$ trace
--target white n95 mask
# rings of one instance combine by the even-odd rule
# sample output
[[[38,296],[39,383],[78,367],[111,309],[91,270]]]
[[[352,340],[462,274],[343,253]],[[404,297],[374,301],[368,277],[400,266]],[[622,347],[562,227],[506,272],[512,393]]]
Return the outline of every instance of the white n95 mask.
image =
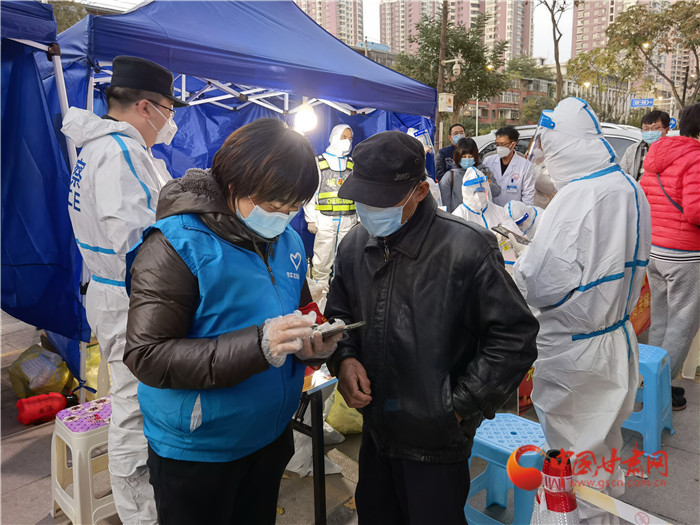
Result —
[[[498,146],[496,147],[496,151],[497,155],[501,158],[504,158],[508,156],[511,152],[511,148],[503,146]]]
[[[166,145],[170,145],[178,129],[178,128],[172,117],[166,118],[163,114],[154,104],[149,101],[151,105],[166,121],[160,129],[157,129],[150,119],[148,121],[152,128],[157,131],[157,134],[155,144],[159,144],[162,143]]]

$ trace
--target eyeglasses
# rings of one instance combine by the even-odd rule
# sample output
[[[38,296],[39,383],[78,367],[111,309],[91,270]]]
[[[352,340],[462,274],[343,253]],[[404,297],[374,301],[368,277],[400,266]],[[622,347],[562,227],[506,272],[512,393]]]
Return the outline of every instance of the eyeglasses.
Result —
[[[174,116],[175,112],[175,110],[169,107],[156,102],[149,99],[147,99],[149,102],[160,107],[165,109],[169,111],[170,113],[169,112],[170,117]]]

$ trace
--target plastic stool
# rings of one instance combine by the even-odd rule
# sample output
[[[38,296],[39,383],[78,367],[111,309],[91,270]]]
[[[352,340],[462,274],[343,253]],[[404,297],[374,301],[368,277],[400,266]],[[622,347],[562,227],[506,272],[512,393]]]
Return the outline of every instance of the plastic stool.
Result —
[[[661,348],[647,345],[639,344],[639,370],[644,380],[643,387],[638,389],[635,401],[643,403],[642,410],[632,413],[621,427],[638,432],[643,435],[643,449],[646,455],[655,455],[661,448],[661,437],[664,427],[673,435],[672,413],[670,360],[666,351]]]
[[[496,525],[502,523],[470,506],[469,499],[486,488],[486,507],[496,504],[507,509],[508,489],[514,489],[514,509],[513,524],[530,523],[536,490],[527,491],[516,488],[507,476],[506,469],[507,460],[515,449],[523,445],[532,444],[544,448],[545,438],[540,424],[528,420],[512,414],[498,413],[493,420],[485,420],[477,430],[473,445],[471,457],[479,457],[489,462],[486,470],[471,481],[470,489],[465,508],[465,517],[469,523]],[[540,454],[529,453],[521,457],[520,465],[542,469],[543,458]]]
[[[110,494],[98,499],[94,497],[93,475],[108,468],[108,454],[103,454],[91,459],[92,450],[107,445],[111,408],[110,397],[105,397],[63,410],[57,414],[52,440],[51,467],[51,487],[52,497],[51,516],[55,517],[57,511],[61,509],[74,525],[89,523],[95,523],[116,513],[113,495]],[[67,448],[71,449],[72,467],[67,464]],[[73,484],[73,497],[65,491],[69,484]]]

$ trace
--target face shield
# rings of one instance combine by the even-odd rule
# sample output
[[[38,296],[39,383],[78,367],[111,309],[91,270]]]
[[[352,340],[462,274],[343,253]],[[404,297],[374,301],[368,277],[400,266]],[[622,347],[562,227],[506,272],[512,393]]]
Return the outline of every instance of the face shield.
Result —
[[[414,128],[408,128],[406,133],[411,136],[412,136],[421,142],[425,148],[426,154],[434,151],[433,147],[433,143],[430,135],[427,130],[417,130]]]
[[[465,174],[465,178],[462,189],[463,203],[472,211],[476,213],[482,212],[486,207],[489,201],[488,186],[488,182],[487,177],[475,170],[467,170]]]
[[[543,110],[534,135],[531,140],[526,153],[526,159],[534,165],[541,165],[544,160],[544,153],[542,149],[542,136],[545,132],[547,130],[555,129],[555,123],[552,117],[553,110]]]

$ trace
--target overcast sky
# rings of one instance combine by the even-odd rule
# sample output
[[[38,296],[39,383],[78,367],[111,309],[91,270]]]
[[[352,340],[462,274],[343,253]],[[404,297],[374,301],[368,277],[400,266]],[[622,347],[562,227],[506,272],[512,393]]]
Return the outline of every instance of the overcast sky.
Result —
[[[533,56],[546,58],[548,63],[554,63],[554,49],[551,24],[549,12],[543,6],[539,6],[535,9],[534,18],[534,29]],[[379,0],[363,0],[364,27],[366,36],[369,40],[378,42],[380,38],[379,17]],[[560,58],[563,63],[570,58],[571,50],[572,22],[573,9],[571,9],[562,16],[560,26],[563,34],[560,44]]]

